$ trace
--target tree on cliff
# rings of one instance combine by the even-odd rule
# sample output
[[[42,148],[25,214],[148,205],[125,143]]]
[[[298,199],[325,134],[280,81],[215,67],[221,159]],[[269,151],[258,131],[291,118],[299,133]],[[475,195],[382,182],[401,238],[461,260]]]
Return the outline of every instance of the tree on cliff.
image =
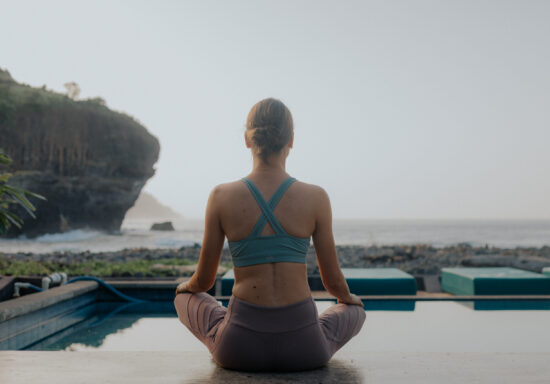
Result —
[[[27,197],[33,197],[45,200],[44,196],[7,184],[8,181],[11,176],[11,173],[5,172],[0,174],[0,234],[5,234],[12,225],[21,228],[23,223],[22,219],[13,213],[9,211],[9,204],[17,204],[23,207],[28,212],[31,217],[35,218],[34,212],[36,207],[29,201]],[[0,149],[0,165],[8,166],[12,162],[11,158]]]
[[[80,94],[80,88],[77,83],[73,82],[68,82],[64,84],[65,89],[66,87],[68,97],[73,100],[76,100]]]

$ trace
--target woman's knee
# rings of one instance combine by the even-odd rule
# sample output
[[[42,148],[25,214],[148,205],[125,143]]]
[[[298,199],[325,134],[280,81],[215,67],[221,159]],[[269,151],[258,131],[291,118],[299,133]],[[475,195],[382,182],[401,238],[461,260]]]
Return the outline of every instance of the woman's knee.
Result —
[[[347,324],[350,324],[351,337],[357,335],[360,331],[366,319],[366,312],[362,306],[347,304],[343,304],[345,305],[344,312],[347,314],[344,316],[348,318]]]
[[[350,310],[354,312],[355,322],[354,336],[359,333],[360,329],[361,330],[366,319],[366,312],[363,307],[355,305],[350,306],[355,308],[350,308]]]
[[[188,321],[184,321],[185,317],[187,314],[187,309],[191,294],[189,293],[178,293],[174,299],[174,306],[181,322],[185,324]]]
[[[189,299],[190,295],[190,293],[179,293],[175,296],[174,301],[174,305],[176,308],[177,309],[184,307],[187,303]]]

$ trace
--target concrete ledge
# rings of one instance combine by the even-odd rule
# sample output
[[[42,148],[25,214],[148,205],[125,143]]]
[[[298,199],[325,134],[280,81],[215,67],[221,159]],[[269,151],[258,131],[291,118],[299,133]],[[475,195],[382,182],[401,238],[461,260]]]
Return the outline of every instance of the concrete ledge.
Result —
[[[207,351],[201,352],[66,352],[13,351],[0,352],[0,381],[4,384],[26,384],[30,382],[41,382],[45,378],[58,384],[89,383],[143,383],[160,382],[164,384],[207,383],[319,383],[473,383],[520,383],[524,384],[547,383],[550,376],[550,353],[449,353],[347,352],[345,347],[334,355],[326,367],[311,371],[292,373],[249,373],[226,370],[217,366]]]
[[[95,310],[95,296],[92,291],[82,295],[37,311],[5,321],[0,324],[0,350],[19,350],[24,349],[43,339],[52,335],[86,319]]]
[[[73,298],[94,290],[98,289],[98,283],[91,281],[81,281],[53,288],[45,291],[27,295],[16,299],[0,302],[0,323],[19,316],[30,313],[57,303],[63,301]]]

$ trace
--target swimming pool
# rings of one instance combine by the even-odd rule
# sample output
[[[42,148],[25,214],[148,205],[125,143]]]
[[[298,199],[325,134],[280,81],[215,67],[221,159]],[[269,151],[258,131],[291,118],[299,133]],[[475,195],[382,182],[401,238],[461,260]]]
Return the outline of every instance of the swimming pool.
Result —
[[[490,300],[486,301],[392,301],[366,302],[367,319],[361,332],[344,347],[348,351],[451,352],[550,352],[550,334],[547,329],[550,322],[550,300]],[[89,306],[88,316],[76,324],[25,348],[29,350],[108,351],[203,351],[207,348],[195,338],[178,320],[172,302],[153,302],[133,304],[114,302],[95,302]],[[315,301],[320,314],[335,302],[330,301]]]

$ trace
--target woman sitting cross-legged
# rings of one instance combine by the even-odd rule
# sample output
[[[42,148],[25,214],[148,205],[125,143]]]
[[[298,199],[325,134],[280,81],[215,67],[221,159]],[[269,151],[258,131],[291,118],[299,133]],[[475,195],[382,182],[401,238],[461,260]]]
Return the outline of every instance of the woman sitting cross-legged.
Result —
[[[191,278],[177,287],[174,302],[180,321],[200,340],[207,346],[217,364],[225,368],[249,371],[293,371],[313,369],[326,365],[332,355],[361,330],[366,317],[362,301],[350,292],[338,263],[332,230],[332,215],[328,194],[320,187],[298,181],[288,175],[285,169],[286,159],[293,145],[294,131],[291,113],[281,101],[269,98],[261,101],[252,107],[247,119],[245,141],[253,156],[253,171],[241,180],[219,185],[212,190],[207,203],[204,238],[197,269]],[[205,292],[213,286],[226,236],[234,266],[234,285],[227,309]],[[337,298],[337,303],[326,310],[319,316],[307,280],[306,255],[310,242],[312,237],[323,284],[329,293]]]

